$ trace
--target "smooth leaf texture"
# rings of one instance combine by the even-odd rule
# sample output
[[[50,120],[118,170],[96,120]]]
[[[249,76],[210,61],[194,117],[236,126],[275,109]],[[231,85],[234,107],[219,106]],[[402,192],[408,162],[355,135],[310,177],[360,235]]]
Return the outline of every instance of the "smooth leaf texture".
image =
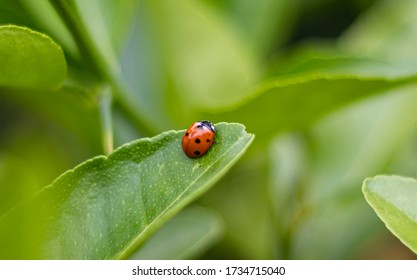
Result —
[[[407,246],[414,252],[417,253],[417,180],[398,176],[378,176],[373,178],[369,178],[364,181],[362,189],[366,199],[390,231],[395,235]]]
[[[6,87],[43,88],[53,89],[59,87],[66,77],[67,69],[65,58],[61,48],[46,35],[33,31],[27,28],[9,25],[0,27],[0,86]]]
[[[187,158],[181,148],[182,131],[169,131],[152,138],[141,139],[122,146],[107,157],[101,156],[92,159],[65,173],[31,200],[14,209],[0,220],[0,247],[16,248],[13,256],[5,255],[10,250],[1,250],[0,258],[85,259],[113,259],[126,258],[160,225],[184,206],[210,187],[215,181],[219,179],[244,152],[253,139],[253,135],[245,133],[243,125],[221,123],[217,125],[216,144],[202,158],[194,159]],[[31,234],[15,235],[16,227],[22,227],[22,232]],[[20,247],[24,247],[22,251],[16,251]]]
[[[279,132],[304,128],[328,113],[352,101],[382,92],[392,87],[411,82],[416,80],[417,69],[416,65],[397,65],[377,60],[362,58],[336,57],[319,57],[307,59],[294,64],[291,68],[287,68],[286,72],[282,72],[270,80],[265,82],[252,92],[251,97],[243,100],[241,106],[221,114],[221,118],[228,121],[236,121],[244,123],[252,131],[261,137],[270,136]],[[206,114],[205,118],[216,120],[220,116],[216,114]]]
[[[167,223],[151,237],[147,241],[140,250],[132,255],[129,259],[158,259],[162,260],[183,259],[187,259],[196,258],[206,251],[207,248],[219,239],[223,231],[223,223],[217,213],[209,209],[201,207],[192,207],[182,211]]]

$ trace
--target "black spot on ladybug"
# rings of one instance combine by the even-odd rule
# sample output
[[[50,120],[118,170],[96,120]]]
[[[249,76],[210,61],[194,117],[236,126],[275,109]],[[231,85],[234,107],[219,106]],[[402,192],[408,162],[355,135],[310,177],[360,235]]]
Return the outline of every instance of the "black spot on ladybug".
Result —
[[[185,132],[187,133],[184,135],[189,136],[189,132]]]
[[[200,151],[194,151],[194,154],[198,156],[199,154],[200,156]]]
[[[195,143],[200,144],[201,142],[199,138],[196,138],[195,141]]]
[[[198,125],[197,126],[198,129],[203,129],[203,125],[200,124]]]
[[[206,139],[206,142],[210,142],[210,139]]]

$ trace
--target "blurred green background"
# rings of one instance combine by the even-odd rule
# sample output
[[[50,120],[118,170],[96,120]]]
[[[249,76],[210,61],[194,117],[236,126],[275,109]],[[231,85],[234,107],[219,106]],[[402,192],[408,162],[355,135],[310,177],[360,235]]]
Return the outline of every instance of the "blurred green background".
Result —
[[[384,173],[415,176],[417,83],[397,83],[394,72],[382,78],[383,85],[366,84],[367,78],[360,63],[353,59],[342,65],[328,65],[326,58],[372,58],[391,63],[401,71],[404,64],[417,62],[417,1],[339,0],[228,0],[170,1],[110,0],[84,1],[78,0],[79,11],[97,45],[97,49],[120,76],[147,129],[140,130],[121,102],[115,100],[113,110],[115,147],[137,138],[154,135],[165,130],[186,128],[194,121],[207,118],[213,121],[240,121],[256,134],[255,142],[241,161],[218,183],[195,204],[210,208],[217,212],[222,228],[208,244],[187,257],[213,259],[416,259],[415,255],[397,240],[385,227],[366,203],[361,192],[362,182],[366,177]],[[68,30],[47,1],[13,0],[0,0],[0,24],[13,24],[27,27],[49,35],[64,49],[69,69],[67,80],[59,91],[47,91],[0,88],[0,216],[16,204],[30,197],[65,171],[94,156],[102,154],[101,131],[96,95],[92,94],[95,78]],[[268,81],[279,83],[287,76],[296,78],[279,86],[276,95],[284,93],[295,97],[291,100],[272,97],[257,103],[257,96],[270,94],[265,88]],[[308,82],[309,67],[317,73],[329,73],[322,80]],[[353,80],[332,79],[331,74],[339,72]],[[310,91],[318,94],[309,97]]]

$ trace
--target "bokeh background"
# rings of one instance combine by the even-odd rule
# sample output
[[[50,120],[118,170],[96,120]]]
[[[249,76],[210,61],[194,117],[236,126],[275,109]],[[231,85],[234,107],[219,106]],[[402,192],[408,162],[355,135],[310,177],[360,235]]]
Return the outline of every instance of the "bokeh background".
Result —
[[[184,129],[194,120],[208,117],[216,121],[237,121],[249,117],[253,120],[247,127],[249,133],[264,125],[256,120],[260,107],[248,116],[241,116],[231,113],[241,103],[250,102],[250,93],[296,60],[312,53],[331,55],[372,57],[396,63],[417,61],[417,1],[349,0],[230,0],[166,1],[104,0],[99,1],[77,1],[81,13],[94,37],[111,61],[120,66],[120,72],[152,133],[141,131],[135,127],[123,111],[123,107],[115,101],[113,121],[116,146],[144,136],[150,136],[169,129]],[[241,161],[218,183],[195,203],[217,212],[221,228],[211,240],[187,258],[212,259],[416,259],[415,255],[391,234],[367,204],[361,192],[362,181],[367,177],[385,173],[416,176],[416,122],[417,86],[410,84],[388,87],[372,95],[365,93],[351,102],[343,102],[311,121],[301,119],[302,125],[284,127],[295,116],[271,114],[277,123],[265,134],[260,134]],[[99,116],[95,97],[79,90],[75,92],[65,87],[58,92],[46,92],[0,89],[0,215],[49,184],[63,172],[94,156],[102,154]],[[91,88],[92,80],[71,36],[47,1],[13,0],[0,0],[0,23],[26,26],[49,35],[63,47],[69,67],[67,86]],[[311,107],[316,106],[324,100],[311,100]],[[309,87],[303,87],[304,94],[308,95]],[[296,105],[288,111],[297,110]]]

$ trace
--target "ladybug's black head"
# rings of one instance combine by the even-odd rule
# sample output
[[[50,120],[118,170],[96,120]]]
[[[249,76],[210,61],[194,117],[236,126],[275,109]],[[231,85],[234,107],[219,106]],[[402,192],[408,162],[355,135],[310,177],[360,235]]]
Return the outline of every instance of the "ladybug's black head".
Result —
[[[203,120],[198,122],[200,123],[200,124],[205,127],[209,129],[214,133],[216,132],[215,126],[209,121]]]

